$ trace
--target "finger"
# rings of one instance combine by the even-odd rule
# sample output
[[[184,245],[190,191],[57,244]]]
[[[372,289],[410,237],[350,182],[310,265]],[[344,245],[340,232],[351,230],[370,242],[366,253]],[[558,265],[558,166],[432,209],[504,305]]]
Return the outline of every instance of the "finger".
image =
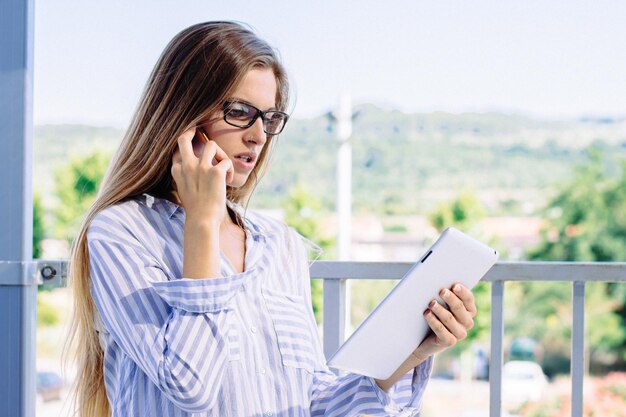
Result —
[[[193,151],[192,141],[195,135],[196,129],[194,128],[190,128],[178,137],[178,147],[181,156],[181,160],[185,163],[190,163],[196,159],[195,155]]]
[[[225,169],[225,180],[226,184],[230,184],[234,177],[234,167],[231,160],[225,152],[213,141],[209,141],[207,145],[210,148],[204,151],[202,155],[201,162],[200,162],[202,167],[207,170],[214,166],[216,166],[223,162],[228,162],[221,166]]]
[[[229,159],[227,155],[216,142],[210,140],[204,131],[203,127],[198,127],[198,132],[201,137],[205,140],[207,144],[214,144],[215,148],[211,155],[203,156],[200,162],[206,164],[209,160],[211,163],[211,165],[216,165],[220,161],[225,159]]]
[[[172,164],[178,163],[182,162],[182,156],[179,148],[177,148],[174,153],[173,157],[172,158]]]
[[[461,284],[457,283],[452,286],[452,290],[463,303],[465,307],[470,313],[474,318],[477,313],[477,307],[476,309],[474,294],[467,288]]]
[[[225,159],[229,159],[227,155],[219,146],[215,141],[209,140],[207,143],[200,159],[200,164],[207,169]]]
[[[429,326],[435,335],[437,344],[444,347],[450,347],[457,343],[457,339],[449,330],[437,317],[430,308],[425,311],[424,316]]]
[[[450,311],[434,300],[429,304],[428,308],[439,320],[454,336],[458,341],[467,337],[467,330],[454,316]]]
[[[213,163],[214,157],[217,152],[217,144],[213,141],[208,141],[205,146],[200,157],[200,165],[203,169],[207,170],[211,168],[214,164]]]
[[[226,158],[226,159],[221,160],[215,167],[219,169],[223,172],[225,176],[225,180],[226,184],[228,184],[232,182],[234,173],[234,170],[232,162],[230,159]]]
[[[214,157],[218,162],[229,158],[225,151],[221,150],[223,149],[217,145],[216,146],[216,152],[214,156]]]
[[[465,305],[462,300],[451,291],[445,288],[440,291],[439,295],[448,306],[450,310],[458,322],[459,322],[467,329],[471,329],[474,324],[472,313],[468,311]]]
[[[173,186],[176,191],[177,189],[177,183],[182,180],[182,168],[181,161],[175,161],[177,162],[173,162],[171,169],[171,174],[174,181]]]

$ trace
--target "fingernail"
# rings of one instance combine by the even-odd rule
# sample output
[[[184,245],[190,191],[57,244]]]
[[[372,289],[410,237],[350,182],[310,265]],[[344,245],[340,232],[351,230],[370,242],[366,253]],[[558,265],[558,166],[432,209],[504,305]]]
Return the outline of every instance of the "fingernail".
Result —
[[[423,314],[426,316],[426,315],[430,314],[430,310],[429,309],[425,309]]]
[[[431,308],[435,306],[436,302],[435,300],[431,300],[431,302],[429,304],[429,308]]]
[[[447,290],[444,288],[445,289],[441,289],[439,293],[440,296],[443,297],[447,294]]]
[[[453,291],[458,294],[459,293],[461,292],[461,286],[459,284],[455,284],[453,287]]]

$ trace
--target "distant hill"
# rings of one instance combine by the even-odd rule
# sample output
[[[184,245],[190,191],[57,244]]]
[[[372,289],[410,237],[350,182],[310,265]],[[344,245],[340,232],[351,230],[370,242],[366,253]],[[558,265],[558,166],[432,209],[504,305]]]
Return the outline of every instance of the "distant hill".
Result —
[[[498,113],[447,113],[409,114],[363,104],[353,126],[353,204],[356,212],[394,213],[424,213],[443,199],[449,199],[464,188],[473,188],[492,213],[520,214],[542,204],[553,185],[566,179],[572,165],[585,159],[585,148],[593,144],[616,155],[626,155],[626,121],[607,118],[551,121]],[[324,116],[309,119],[291,120],[282,135],[278,138],[270,169],[257,190],[252,203],[257,206],[276,207],[295,183],[302,182],[330,208],[334,206],[337,141],[331,122]],[[74,125],[47,125],[35,127],[34,150],[34,184],[44,195],[44,203],[52,201],[53,173],[73,155],[85,154],[96,148],[114,151],[124,134],[120,129]]]

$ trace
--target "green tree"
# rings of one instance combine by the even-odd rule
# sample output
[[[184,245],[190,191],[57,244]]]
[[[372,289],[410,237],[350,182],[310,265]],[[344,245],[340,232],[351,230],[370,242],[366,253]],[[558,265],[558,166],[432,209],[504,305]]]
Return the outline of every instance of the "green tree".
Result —
[[[573,178],[567,183],[561,185],[544,210],[546,224],[541,233],[541,242],[527,254],[529,259],[559,261],[598,261],[605,262],[626,260],[626,161],[609,158],[595,148],[589,148],[587,162],[575,167]],[[590,358],[589,362],[592,367],[596,357],[612,358],[613,365],[620,364],[624,366],[626,359],[626,292],[623,287],[609,283],[587,284],[587,312],[588,316],[587,337]],[[568,286],[560,285],[560,292],[556,300],[568,304],[571,291]],[[563,328],[557,333],[569,338],[569,328]],[[546,342],[547,333],[541,336],[545,346],[555,346]],[[526,283],[526,288],[539,283]],[[562,354],[567,355],[567,349]]]
[[[55,211],[56,223],[56,236],[71,242],[77,233],[83,218],[95,198],[111,155],[98,150],[96,150],[85,156],[73,157],[69,164],[56,172],[56,188],[55,193],[59,201],[58,207]]]
[[[283,204],[283,208],[285,211],[285,221],[302,235],[317,244],[324,251],[321,256],[327,258],[329,254],[334,248],[334,241],[321,235],[319,228],[320,217],[322,209],[322,204],[320,200],[312,195],[303,184],[299,183],[289,190],[288,197]],[[320,323],[322,318],[323,292],[323,285],[321,280],[315,279],[311,281],[312,298],[313,308],[317,322]]]
[[[474,234],[480,232],[478,229],[479,223],[485,216],[485,210],[476,196],[475,193],[469,190],[465,190],[456,198],[451,201],[440,203],[428,216],[431,223],[439,232],[450,226],[454,226],[466,232]]]
[[[38,259],[41,255],[41,242],[44,236],[43,209],[41,198],[41,194],[35,190],[33,197],[33,242],[32,255],[33,259]]]
[[[598,151],[591,147],[588,162],[576,167],[572,181],[562,185],[548,204],[544,212],[548,225],[542,230],[542,242],[528,254],[530,259],[573,261],[626,261],[626,165],[626,160],[612,163]]]

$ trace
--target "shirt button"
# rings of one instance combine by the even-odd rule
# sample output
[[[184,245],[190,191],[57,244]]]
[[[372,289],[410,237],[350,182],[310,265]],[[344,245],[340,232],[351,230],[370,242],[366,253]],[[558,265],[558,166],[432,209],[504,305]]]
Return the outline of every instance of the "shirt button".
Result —
[[[250,329],[251,333],[256,333],[257,330],[255,326],[252,326]]]
[[[267,412],[264,414],[268,417],[272,417],[273,415],[273,413],[271,412]]]
[[[244,292],[244,287],[242,286],[240,286],[239,289],[240,292]]]
[[[264,368],[260,368],[259,372],[262,374],[265,374],[266,373],[266,369]]]

